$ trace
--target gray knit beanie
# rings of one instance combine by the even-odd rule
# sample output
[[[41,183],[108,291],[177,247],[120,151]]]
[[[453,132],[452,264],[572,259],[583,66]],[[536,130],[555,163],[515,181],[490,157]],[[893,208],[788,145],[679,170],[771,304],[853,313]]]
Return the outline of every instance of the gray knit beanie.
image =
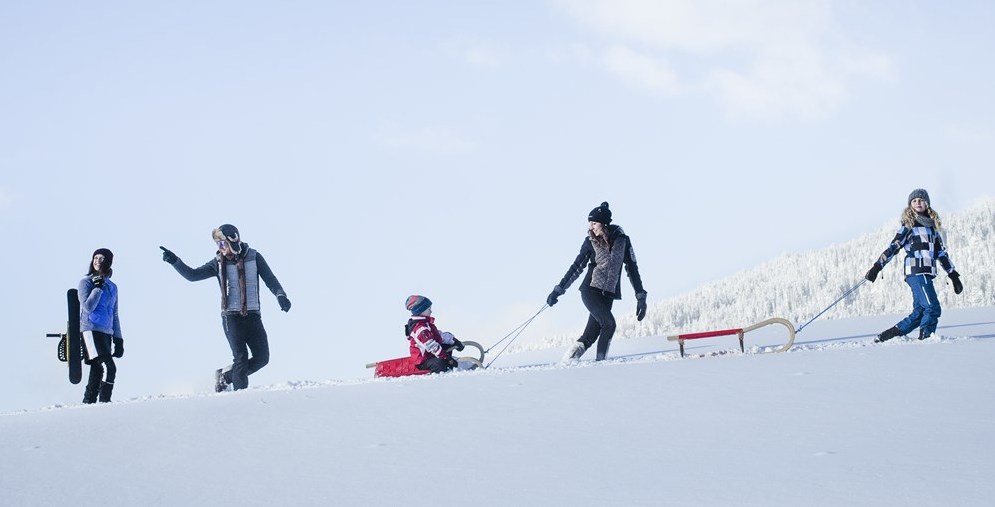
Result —
[[[931,205],[929,195],[925,189],[919,188],[912,191],[909,195],[908,200],[908,204],[910,205],[913,199],[920,198],[926,201],[927,205]]]

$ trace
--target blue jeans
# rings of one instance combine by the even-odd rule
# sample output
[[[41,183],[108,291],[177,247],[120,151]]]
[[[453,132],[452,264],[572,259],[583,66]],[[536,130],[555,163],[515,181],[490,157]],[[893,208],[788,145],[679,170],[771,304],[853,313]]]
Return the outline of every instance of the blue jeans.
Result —
[[[941,314],[941,309],[933,283],[933,278],[926,275],[909,275],[905,280],[912,290],[914,310],[903,320],[896,325],[901,334],[906,335],[919,327],[924,335],[934,334]]]

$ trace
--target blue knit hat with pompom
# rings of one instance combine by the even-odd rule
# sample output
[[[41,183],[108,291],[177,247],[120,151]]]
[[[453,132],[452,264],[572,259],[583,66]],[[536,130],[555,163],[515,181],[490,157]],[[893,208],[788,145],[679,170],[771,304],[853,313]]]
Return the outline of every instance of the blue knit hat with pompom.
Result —
[[[417,315],[421,314],[432,306],[431,300],[426,297],[419,295],[412,295],[407,298],[405,306],[413,315]]]

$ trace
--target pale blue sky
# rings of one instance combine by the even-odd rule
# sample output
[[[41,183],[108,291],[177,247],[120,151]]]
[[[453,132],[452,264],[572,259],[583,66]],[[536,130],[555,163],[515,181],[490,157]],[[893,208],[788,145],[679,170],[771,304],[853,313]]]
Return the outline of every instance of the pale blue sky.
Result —
[[[0,373],[6,391],[0,409],[79,402],[83,386],[70,386],[45,334],[63,327],[63,291],[77,283],[94,248],[113,249],[127,352],[119,367],[119,396],[207,390],[212,372],[231,358],[218,319],[219,301],[215,282],[187,283],[159,258],[158,244],[167,246],[196,266],[213,256],[210,229],[226,221],[239,226],[246,241],[265,255],[295,304],[287,315],[266,295],[263,317],[271,338],[272,364],[251,379],[254,384],[367,376],[363,363],[405,354],[403,300],[413,292],[433,298],[440,327],[488,346],[534,313],[578,252],[589,210],[605,199],[633,240],[650,301],[665,299],[786,252],[818,248],[875,230],[896,217],[912,187],[926,187],[940,212],[959,210],[995,190],[995,70],[986,55],[994,49],[995,6],[989,2],[684,1],[490,2],[25,2],[0,5],[0,221],[6,246],[0,258],[10,268],[2,313],[12,325],[6,345],[17,365]],[[574,333],[587,316],[573,287],[555,308],[544,313],[527,334]],[[631,288],[626,282],[616,315],[635,309]]]

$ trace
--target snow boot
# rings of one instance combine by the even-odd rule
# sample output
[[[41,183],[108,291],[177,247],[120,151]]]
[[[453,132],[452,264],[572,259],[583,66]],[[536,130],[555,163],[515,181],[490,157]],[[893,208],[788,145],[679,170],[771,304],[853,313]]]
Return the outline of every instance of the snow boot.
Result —
[[[874,340],[875,343],[878,343],[886,341],[898,336],[902,335],[902,334],[897,327],[893,327],[886,330],[877,336]]]
[[[98,401],[102,403],[106,403],[111,401],[112,392],[114,384],[106,382],[101,382],[99,389]]]
[[[223,369],[217,369],[215,373],[215,392],[219,392],[218,393],[226,391],[230,383],[226,378]]]
[[[562,358],[562,362],[567,362],[578,359],[585,353],[586,347],[583,343],[578,341],[570,348]]]
[[[82,403],[87,404],[94,404],[97,400],[99,387],[99,383],[88,382],[85,388]]]
[[[918,340],[922,341],[927,339],[931,337],[933,335],[930,333],[926,333],[925,331],[921,330],[920,329],[920,333],[918,337]]]
[[[98,393],[103,375],[103,368],[96,368],[91,366],[87,384],[85,388],[82,403],[87,404],[92,404],[96,402],[98,397]]]

